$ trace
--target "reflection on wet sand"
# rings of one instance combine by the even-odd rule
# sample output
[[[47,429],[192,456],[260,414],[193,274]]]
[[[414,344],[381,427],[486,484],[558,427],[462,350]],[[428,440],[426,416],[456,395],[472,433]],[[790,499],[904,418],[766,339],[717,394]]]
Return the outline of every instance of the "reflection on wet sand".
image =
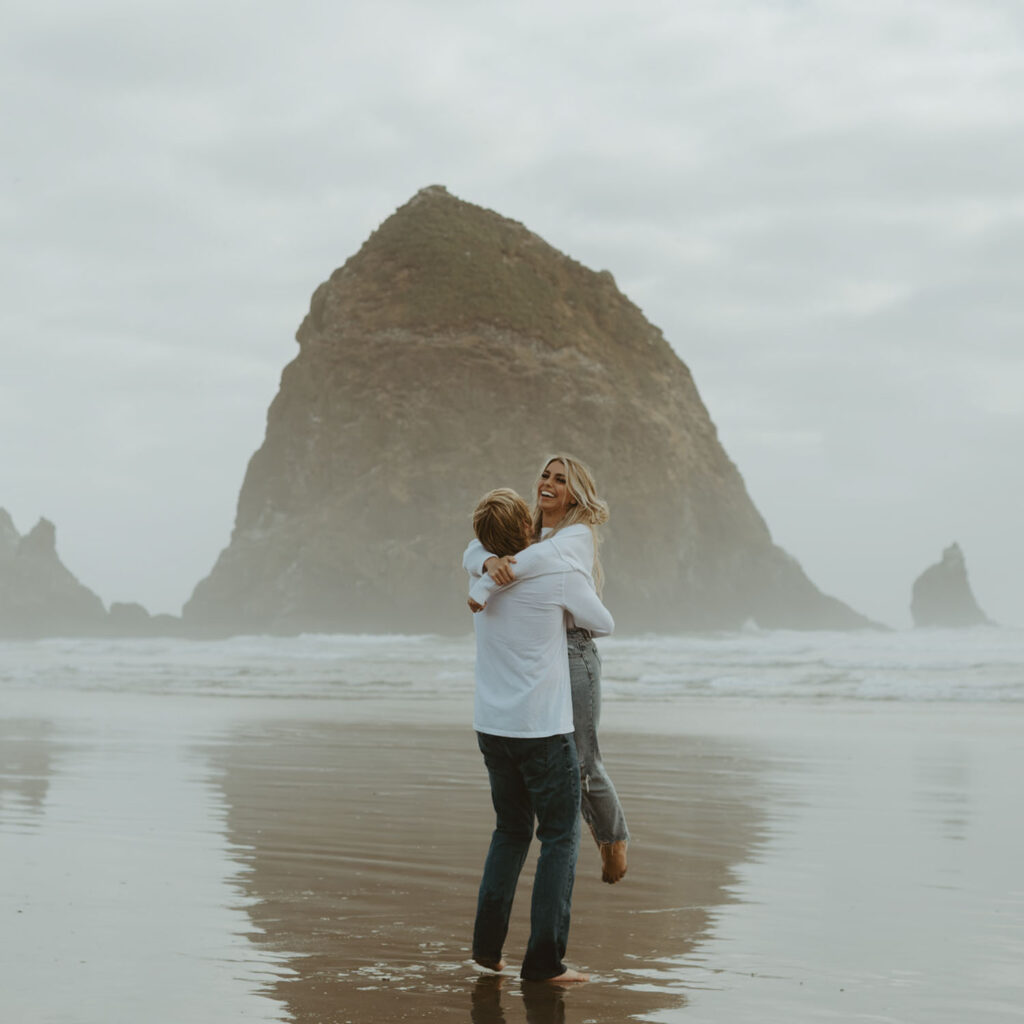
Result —
[[[0,720],[0,822],[32,827],[41,815],[50,784],[54,747],[51,723],[40,719]]]
[[[759,765],[749,752],[724,741],[609,735],[602,741],[634,833],[628,876],[614,888],[600,883],[597,849],[585,839],[577,874],[569,963],[592,973],[593,982],[566,990],[524,985],[514,976],[527,935],[532,859],[524,872],[506,950],[508,977],[481,976],[467,960],[476,890],[493,820],[485,774],[472,733],[467,729],[354,727],[320,723],[283,726],[238,735],[216,755],[228,813],[229,838],[239,862],[255,944],[285,960],[290,971],[267,990],[297,1022],[425,1020],[522,1021],[619,1021],[682,1005],[685,999],[676,974],[662,963],[686,954],[706,935],[714,908],[733,899],[734,866],[750,858],[760,838]]]
[[[526,1024],[562,1024],[566,1019],[565,999],[567,991],[564,987],[534,982],[523,982],[519,989],[525,1013]],[[472,1024],[508,1024],[502,1006],[502,991],[509,980],[502,976],[481,976],[472,988],[470,1016]]]

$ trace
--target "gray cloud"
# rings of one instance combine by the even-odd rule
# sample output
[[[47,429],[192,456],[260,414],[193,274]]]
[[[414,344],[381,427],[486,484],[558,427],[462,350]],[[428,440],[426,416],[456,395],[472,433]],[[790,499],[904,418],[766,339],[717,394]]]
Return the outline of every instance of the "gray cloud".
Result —
[[[981,603],[995,617],[1024,624],[1024,552],[1018,539],[1024,492],[1016,462],[1024,445],[1021,268],[1024,170],[1022,16],[1014,4],[835,2],[590,3],[493,5],[462,2],[149,3],[19,5],[6,17],[0,55],[6,104],[0,122],[7,145],[0,192],[3,374],[0,384],[1,499],[24,531],[40,513],[56,520],[65,561],[107,600],[139,598],[155,609],[176,611],[228,538],[237,490],[312,291],[411,193],[431,182],[520,220],[584,264],[608,269],[689,364],[725,442],[778,540],[798,555],[819,584],[879,618],[904,623],[911,579],[954,537],[964,546]]]

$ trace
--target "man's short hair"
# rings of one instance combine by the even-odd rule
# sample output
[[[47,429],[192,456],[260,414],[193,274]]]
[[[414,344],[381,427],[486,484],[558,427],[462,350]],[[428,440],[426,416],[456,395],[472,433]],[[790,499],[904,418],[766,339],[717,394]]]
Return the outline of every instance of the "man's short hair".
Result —
[[[527,504],[515,491],[504,487],[489,492],[480,500],[473,514],[473,527],[477,538],[487,551],[499,556],[512,555],[526,547],[530,543],[531,512]]]

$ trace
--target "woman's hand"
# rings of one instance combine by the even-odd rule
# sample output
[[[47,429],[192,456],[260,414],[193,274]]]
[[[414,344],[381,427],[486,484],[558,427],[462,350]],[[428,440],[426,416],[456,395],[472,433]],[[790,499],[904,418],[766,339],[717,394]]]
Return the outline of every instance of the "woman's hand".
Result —
[[[468,598],[468,606],[473,613],[477,613],[485,609],[485,605],[477,602],[472,598]]]
[[[509,566],[517,561],[514,556],[504,556],[500,558],[493,556],[486,560],[483,566],[484,571],[499,585],[504,585],[514,582],[516,578]]]

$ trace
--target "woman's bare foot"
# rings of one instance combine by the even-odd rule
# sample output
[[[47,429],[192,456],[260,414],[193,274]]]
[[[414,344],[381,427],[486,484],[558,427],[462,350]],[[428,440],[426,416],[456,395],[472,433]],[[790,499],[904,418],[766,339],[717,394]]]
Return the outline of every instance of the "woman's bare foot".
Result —
[[[545,979],[547,983],[556,984],[564,984],[588,982],[591,975],[571,969],[567,969],[561,974],[549,979]]]
[[[602,880],[607,883],[613,884],[621,880],[627,871],[627,841],[617,841],[616,842],[599,844],[602,862]]]
[[[506,965],[502,958],[496,961],[483,959],[478,957],[473,957],[474,962],[485,969],[499,973],[503,970]]]

